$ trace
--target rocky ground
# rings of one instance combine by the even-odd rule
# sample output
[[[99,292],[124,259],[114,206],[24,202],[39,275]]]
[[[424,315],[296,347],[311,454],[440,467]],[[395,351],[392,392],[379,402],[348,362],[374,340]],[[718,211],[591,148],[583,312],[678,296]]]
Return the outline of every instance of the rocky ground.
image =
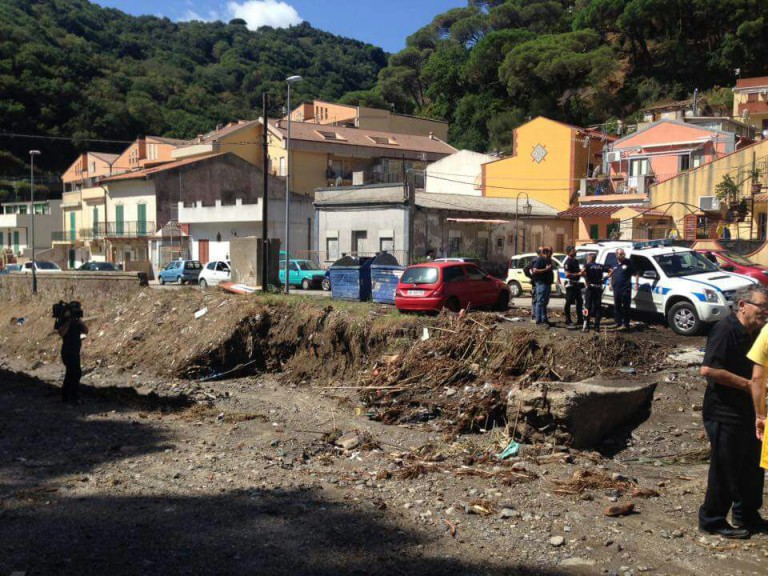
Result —
[[[30,574],[570,574],[765,574],[768,563],[768,536],[735,543],[697,532],[696,515],[705,487],[707,447],[699,412],[704,388],[696,370],[704,338],[678,338],[662,326],[652,326],[625,337],[642,343],[653,342],[664,352],[651,366],[634,365],[659,376],[650,417],[627,435],[616,435],[592,451],[580,451],[546,441],[524,444],[519,455],[502,461],[493,456],[510,442],[504,426],[461,434],[442,424],[446,417],[384,425],[358,387],[369,383],[376,364],[367,365],[365,377],[297,378],[298,366],[225,380],[180,379],[138,363],[88,356],[84,405],[62,406],[58,389],[63,370],[37,338],[25,338],[21,329],[4,340],[0,378],[0,575],[18,571]],[[582,335],[562,328],[549,329],[546,338],[573,342],[574,357],[583,349]],[[635,509],[628,515],[608,516],[609,509],[632,504]],[[509,322],[509,335],[532,330],[523,322]],[[457,384],[451,396],[472,393]]]

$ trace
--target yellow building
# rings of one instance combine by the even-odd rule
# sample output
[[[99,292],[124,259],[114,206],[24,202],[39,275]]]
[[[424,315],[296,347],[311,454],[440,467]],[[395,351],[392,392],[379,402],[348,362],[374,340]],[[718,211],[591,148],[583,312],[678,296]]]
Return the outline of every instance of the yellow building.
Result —
[[[423,175],[426,165],[457,152],[455,148],[433,135],[422,136],[342,126],[320,125],[310,122],[292,122],[290,143],[291,157],[291,191],[311,196],[316,188],[376,183],[400,183]],[[268,153],[271,174],[278,176],[287,176],[287,120],[270,120],[268,124]]]
[[[538,117],[514,130],[512,155],[483,165],[483,195],[490,197],[529,197],[554,207],[559,210],[565,210],[575,203],[580,185],[580,180],[590,174],[594,166],[602,161],[602,150],[607,138],[604,134],[590,129],[583,129],[542,117]]]
[[[753,196],[753,183],[764,182],[768,176],[768,139],[740,149],[728,155],[650,187],[651,204],[653,208],[664,211],[671,216],[680,237],[691,240],[717,237],[717,231],[721,221],[727,224],[732,238],[766,238],[766,206],[760,194]],[[738,192],[733,202],[718,199],[716,189],[727,174],[738,186]],[[740,203],[747,211],[746,215],[738,218],[733,218],[733,211]],[[758,178],[753,182],[752,167],[758,171]],[[752,221],[753,203],[755,217]]]
[[[755,127],[758,133],[768,130],[768,76],[758,77],[738,79],[736,85],[733,89],[734,98],[733,103],[733,117]]]
[[[208,156],[230,152],[234,154],[256,166],[261,166],[262,161],[261,146],[261,125],[259,120],[247,121],[242,120],[225,125],[221,125],[215,130],[205,135],[201,135],[172,151],[171,155],[173,160],[181,160],[196,157]]]
[[[291,112],[291,121],[328,125],[350,127],[368,130],[423,136],[433,135],[444,142],[448,137],[448,122],[395,113],[388,110],[357,106],[336,104],[320,100],[316,100],[310,103],[301,104]]]
[[[118,158],[118,154],[113,154],[98,152],[84,152],[69,166],[62,175],[63,191],[67,192],[93,186],[98,178],[108,176],[115,173],[117,171],[114,166]]]

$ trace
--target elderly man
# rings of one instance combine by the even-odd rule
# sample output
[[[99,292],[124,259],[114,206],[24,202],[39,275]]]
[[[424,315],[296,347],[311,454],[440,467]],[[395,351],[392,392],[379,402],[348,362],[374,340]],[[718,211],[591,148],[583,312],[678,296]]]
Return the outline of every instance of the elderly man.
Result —
[[[705,499],[699,510],[699,526],[702,531],[728,538],[744,539],[750,537],[751,533],[765,530],[765,522],[759,515],[762,499],[764,473],[759,467],[760,447],[755,434],[756,417],[752,399],[753,358],[761,364],[767,359],[764,344],[756,350],[753,346],[768,316],[768,289],[760,285],[753,285],[739,291],[735,296],[734,314],[718,322],[710,332],[700,373],[708,380],[703,405],[703,422],[711,447],[708,481]],[[727,522],[727,515],[730,508],[733,526]]]

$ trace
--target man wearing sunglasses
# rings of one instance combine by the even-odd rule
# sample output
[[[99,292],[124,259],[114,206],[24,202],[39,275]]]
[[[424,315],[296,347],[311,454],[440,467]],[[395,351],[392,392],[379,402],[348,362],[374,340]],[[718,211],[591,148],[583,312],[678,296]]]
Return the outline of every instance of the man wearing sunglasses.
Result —
[[[734,297],[734,313],[718,322],[710,332],[700,373],[707,381],[702,413],[705,429],[711,445],[711,450],[707,489],[704,502],[699,511],[699,526],[702,531],[727,538],[748,539],[752,533],[766,531],[766,522],[758,515],[762,504],[764,473],[759,466],[760,445],[755,433],[756,414],[752,398],[753,361],[763,360],[765,356],[756,356],[751,350],[768,316],[768,288],[756,284],[742,289]],[[727,515],[731,510],[732,524],[727,523]]]

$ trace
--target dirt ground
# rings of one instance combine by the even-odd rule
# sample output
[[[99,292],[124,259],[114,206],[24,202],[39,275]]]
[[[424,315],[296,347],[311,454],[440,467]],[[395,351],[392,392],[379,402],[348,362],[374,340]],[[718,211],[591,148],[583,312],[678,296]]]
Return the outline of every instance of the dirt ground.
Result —
[[[468,314],[469,319],[401,317],[370,305],[298,304],[299,327],[287,322],[290,312],[279,303],[187,289],[168,293],[148,291],[132,300],[95,299],[85,311],[97,311],[84,345],[85,403],[76,407],[61,405],[59,388],[64,369],[56,359],[57,339],[50,333],[49,302],[24,302],[0,314],[0,535],[0,576],[18,571],[28,574],[542,574],[766,574],[768,536],[734,543],[698,533],[695,519],[705,486],[707,449],[700,412],[704,389],[695,361],[705,338],[679,338],[661,325],[639,325],[631,335],[584,335],[561,327],[536,331],[526,321],[493,323],[491,314]],[[504,425],[458,429],[449,424],[450,398],[469,396],[480,383],[502,388],[536,369],[540,378],[573,378],[629,366],[658,378],[650,417],[629,433],[609,438],[593,451],[579,451],[544,440],[524,444],[520,456],[501,461],[493,457],[510,441]],[[427,393],[386,392],[419,412],[439,405],[435,417],[386,419],[365,385],[381,386],[394,386],[411,376]],[[536,342],[518,375],[508,363],[494,362],[494,346]],[[442,370],[465,341],[467,358],[454,365],[460,376]],[[606,507],[633,502],[632,515],[606,517]],[[605,354],[600,370],[594,370],[596,353]],[[353,432],[349,450],[337,446]],[[508,318],[525,317],[528,312],[512,310]],[[207,315],[194,321],[194,312],[205,307]],[[457,392],[443,401],[450,386]]]

